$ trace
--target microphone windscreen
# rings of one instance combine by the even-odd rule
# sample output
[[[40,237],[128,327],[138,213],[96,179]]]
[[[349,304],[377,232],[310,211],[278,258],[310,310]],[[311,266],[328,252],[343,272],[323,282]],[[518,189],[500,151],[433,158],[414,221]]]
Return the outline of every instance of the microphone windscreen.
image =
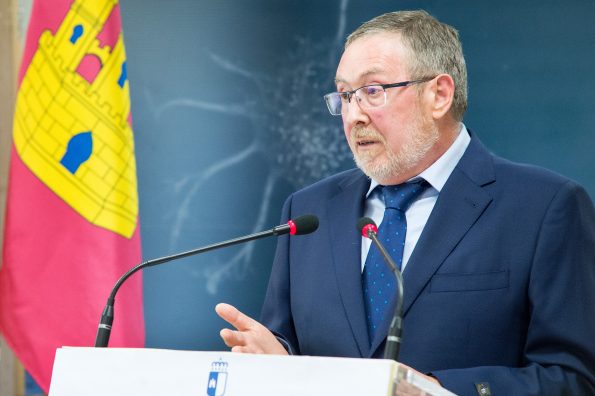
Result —
[[[317,230],[319,223],[318,217],[314,215],[302,215],[292,220],[295,227],[295,232],[292,232],[292,235],[303,235],[311,233]]]
[[[367,217],[363,217],[358,220],[356,227],[358,231],[362,232],[362,231],[365,226],[372,225],[375,227],[376,227],[376,225],[374,221],[371,218]]]

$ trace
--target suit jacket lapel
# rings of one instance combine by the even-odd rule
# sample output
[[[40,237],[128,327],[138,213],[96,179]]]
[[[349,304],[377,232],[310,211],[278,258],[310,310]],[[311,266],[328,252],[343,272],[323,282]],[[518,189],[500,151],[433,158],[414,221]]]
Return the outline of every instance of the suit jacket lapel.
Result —
[[[451,176],[452,182],[443,189],[405,270],[403,274],[405,285],[404,316],[409,309],[433,275],[489,204],[492,200],[486,193],[463,176],[459,171],[455,170]]]
[[[483,186],[494,181],[493,163],[490,155],[473,134],[472,139],[469,146],[443,188],[405,269],[403,273],[404,283],[404,300],[403,313],[404,317],[433,275],[493,199],[484,191]],[[373,356],[384,342],[384,337],[377,337],[372,344],[369,356]],[[386,334],[390,324],[388,320],[377,334]]]
[[[356,222],[363,213],[365,195],[369,187],[370,180],[362,173],[358,171],[356,178],[352,178],[341,186],[337,194],[329,201],[328,212],[328,218],[333,220],[330,225],[330,240],[336,277],[341,296],[343,307],[362,357],[367,356],[369,349],[369,342],[361,282],[361,235],[356,229]]]
[[[472,133],[472,139],[469,146],[440,193],[439,197],[403,274],[405,285],[404,316],[439,267],[485,210],[493,198],[481,187],[494,181],[495,177],[491,155]]]

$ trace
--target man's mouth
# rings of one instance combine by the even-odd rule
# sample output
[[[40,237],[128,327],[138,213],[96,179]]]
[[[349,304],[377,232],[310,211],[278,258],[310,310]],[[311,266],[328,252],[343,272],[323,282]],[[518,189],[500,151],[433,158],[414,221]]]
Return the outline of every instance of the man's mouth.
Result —
[[[357,144],[359,147],[363,147],[371,145],[378,143],[378,141],[376,140],[367,139],[357,140]]]

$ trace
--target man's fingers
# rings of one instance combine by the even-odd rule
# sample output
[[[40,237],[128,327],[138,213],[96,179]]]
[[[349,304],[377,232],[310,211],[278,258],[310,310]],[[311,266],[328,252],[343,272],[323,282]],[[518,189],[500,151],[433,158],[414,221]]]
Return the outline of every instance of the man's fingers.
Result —
[[[227,346],[231,348],[232,352],[287,355],[287,351],[275,336],[264,326],[255,320],[242,313],[234,307],[228,304],[222,303],[216,305],[215,309],[217,314],[223,319],[232,325],[238,330],[222,329],[219,334]]]
[[[235,346],[231,348],[231,352],[238,353],[256,353],[256,352],[251,350],[246,346]]]
[[[232,348],[238,346],[245,346],[245,339],[244,335],[240,332],[227,329],[223,329],[220,331],[220,335],[224,342],[227,346]]]
[[[259,348],[255,345],[250,345],[240,346],[238,345],[231,348],[231,352],[238,353],[262,354],[266,353],[260,348]]]
[[[246,330],[253,326],[257,322],[253,319],[246,315],[241,312],[233,306],[225,303],[221,303],[216,305],[215,309],[217,314],[223,319],[228,322],[236,328],[241,331]]]
[[[256,346],[258,345],[249,345],[244,334],[238,331],[234,331],[229,329],[221,329],[220,335],[224,341],[227,346],[230,347],[232,352],[243,353],[263,353],[261,349]]]

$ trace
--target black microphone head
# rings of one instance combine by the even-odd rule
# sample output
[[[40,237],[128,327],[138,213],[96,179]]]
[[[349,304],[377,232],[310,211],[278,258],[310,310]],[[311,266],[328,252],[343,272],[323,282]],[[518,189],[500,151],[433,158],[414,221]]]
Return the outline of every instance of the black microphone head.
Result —
[[[358,231],[361,231],[364,227],[368,225],[372,225],[376,226],[375,222],[370,218],[368,217],[361,217],[358,221],[356,227]]]
[[[318,217],[314,215],[302,215],[288,222],[291,228],[290,235],[303,235],[311,233],[317,230],[319,223]]]
[[[358,221],[356,226],[357,230],[361,232],[363,236],[369,238],[368,231],[370,230],[376,234],[377,232],[377,227],[375,223],[371,218],[367,217],[363,217],[358,220]]]

